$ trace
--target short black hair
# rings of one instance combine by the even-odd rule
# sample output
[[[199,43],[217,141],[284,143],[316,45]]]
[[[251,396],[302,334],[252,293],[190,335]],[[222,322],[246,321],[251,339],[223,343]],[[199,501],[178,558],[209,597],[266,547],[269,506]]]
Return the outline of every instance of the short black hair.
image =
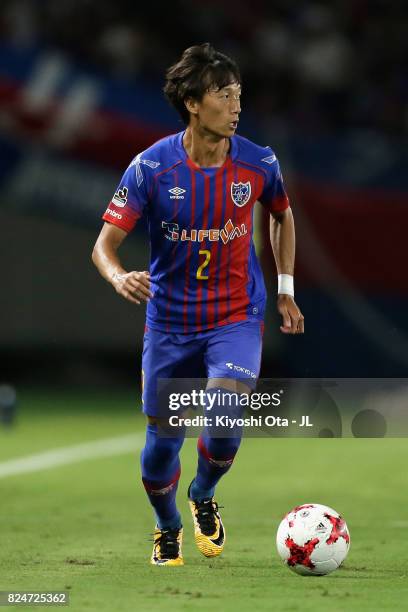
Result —
[[[201,101],[205,93],[212,88],[221,89],[232,83],[241,84],[241,78],[240,71],[236,62],[227,56],[215,50],[209,42],[187,48],[183,53],[180,60],[171,66],[166,73],[166,82],[163,90],[166,97],[180,115],[185,124],[189,124],[190,114],[185,105],[185,100],[189,98]]]

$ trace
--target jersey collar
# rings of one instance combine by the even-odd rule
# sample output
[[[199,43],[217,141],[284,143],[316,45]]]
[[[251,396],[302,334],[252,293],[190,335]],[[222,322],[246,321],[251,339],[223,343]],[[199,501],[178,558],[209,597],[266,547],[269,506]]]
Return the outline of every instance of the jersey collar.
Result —
[[[192,160],[188,156],[183,144],[183,138],[186,130],[181,131],[183,132],[178,133],[175,142],[175,146],[179,155],[184,162],[191,168],[198,171],[203,171],[203,169],[199,166]],[[230,138],[230,150],[225,161],[223,165],[217,168],[213,169],[217,171],[222,171],[225,167],[230,166],[232,162],[236,159],[238,151],[238,145],[236,136],[235,135]]]

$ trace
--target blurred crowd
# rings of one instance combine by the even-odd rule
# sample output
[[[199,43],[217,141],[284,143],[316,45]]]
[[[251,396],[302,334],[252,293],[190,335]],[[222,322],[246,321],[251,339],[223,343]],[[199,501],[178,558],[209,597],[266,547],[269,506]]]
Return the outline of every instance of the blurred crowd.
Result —
[[[401,0],[335,0],[331,1],[303,0],[180,0],[172,2],[137,2],[126,0],[2,0],[0,26],[2,39],[21,46],[44,45],[62,50],[85,67],[130,80],[140,77],[152,81],[163,80],[165,68],[176,59],[184,48],[193,44],[208,41],[237,60],[241,67],[244,83],[244,102],[252,111],[270,117],[283,126],[291,124],[306,132],[321,133],[354,128],[379,130],[391,136],[405,135],[408,130],[408,40],[407,32],[408,3]]]

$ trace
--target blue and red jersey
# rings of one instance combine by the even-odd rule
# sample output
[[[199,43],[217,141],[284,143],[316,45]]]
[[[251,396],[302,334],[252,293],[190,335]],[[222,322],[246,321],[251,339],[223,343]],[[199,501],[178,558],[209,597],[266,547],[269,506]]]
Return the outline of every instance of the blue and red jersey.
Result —
[[[143,213],[147,214],[151,254],[150,268],[152,297],[147,307],[147,326],[169,332],[184,333],[198,331],[245,320],[262,320],[264,316],[266,295],[263,277],[256,255],[253,240],[254,205],[257,200],[271,212],[284,211],[289,205],[277,159],[270,147],[261,147],[236,134],[230,140],[230,151],[223,166],[214,168],[201,168],[189,158],[183,145],[184,131],[160,140],[134,158],[124,174],[116,192],[103,216],[104,220],[130,232]]]

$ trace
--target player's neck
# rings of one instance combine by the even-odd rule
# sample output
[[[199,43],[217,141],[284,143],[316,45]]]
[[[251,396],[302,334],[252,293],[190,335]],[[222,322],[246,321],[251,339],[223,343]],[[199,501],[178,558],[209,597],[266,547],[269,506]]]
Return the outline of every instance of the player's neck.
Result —
[[[217,138],[207,133],[203,133],[198,129],[188,126],[183,138],[183,144],[189,158],[196,164],[201,167],[221,167],[224,163],[228,154],[230,144],[228,138]]]

